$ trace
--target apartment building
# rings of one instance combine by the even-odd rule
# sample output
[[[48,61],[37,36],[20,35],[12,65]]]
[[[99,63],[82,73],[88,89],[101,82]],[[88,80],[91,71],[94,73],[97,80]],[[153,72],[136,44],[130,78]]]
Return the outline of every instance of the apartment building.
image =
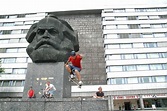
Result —
[[[119,108],[128,110],[133,109],[139,107],[147,108],[151,108],[154,103],[156,107],[167,107],[167,96],[166,92],[167,84],[167,27],[167,6],[149,6],[145,7],[139,6],[131,7],[107,8],[102,11],[102,24],[104,43],[105,53],[106,67],[107,79],[107,83],[114,92],[114,89],[122,90],[122,95],[114,95],[114,106],[116,105],[116,109],[120,109]],[[136,94],[132,95],[131,91],[137,91]],[[129,90],[125,93],[124,90]],[[141,105],[141,98],[143,102]],[[159,92],[156,91],[159,90]]]
[[[18,14],[4,15],[0,15],[0,51],[1,67],[6,71],[0,75],[0,87],[1,97],[5,96],[6,97],[11,97],[11,95],[16,96],[14,97],[19,97],[21,96],[23,91],[25,78],[27,70],[27,64],[28,62],[32,62],[30,58],[28,56],[26,52],[26,48],[28,44],[25,38],[26,35],[30,27],[33,23],[37,22],[41,19],[45,17],[45,13],[29,13],[25,14]]]

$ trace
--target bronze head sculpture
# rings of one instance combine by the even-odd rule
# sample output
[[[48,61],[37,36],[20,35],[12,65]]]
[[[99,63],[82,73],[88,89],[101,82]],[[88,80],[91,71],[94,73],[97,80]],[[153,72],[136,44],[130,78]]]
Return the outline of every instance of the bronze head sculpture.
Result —
[[[33,24],[30,28],[26,36],[26,39],[29,43],[26,50],[28,55],[29,55],[33,62],[37,63],[48,62],[63,62],[67,61],[69,52],[73,51],[71,50],[79,51],[79,48],[78,37],[74,30],[71,27],[66,21],[59,19],[53,15],[50,15],[41,20],[37,23]]]

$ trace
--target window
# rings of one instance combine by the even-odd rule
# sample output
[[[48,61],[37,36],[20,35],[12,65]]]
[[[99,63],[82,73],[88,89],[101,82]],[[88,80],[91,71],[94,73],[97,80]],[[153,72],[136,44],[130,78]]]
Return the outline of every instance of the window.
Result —
[[[126,8],[126,12],[134,12],[136,11],[132,8]]]
[[[24,86],[22,81],[20,80],[16,81],[16,82],[15,86],[18,87],[16,86],[20,87],[18,86]]]
[[[103,28],[106,29],[116,29],[116,25],[107,25]]]
[[[117,28],[120,29],[128,29],[128,25],[117,25]]]
[[[4,48],[0,48],[0,53],[5,53],[6,51],[6,49]]]
[[[147,10],[143,8],[136,8],[135,11],[138,12],[147,12]]]
[[[148,20],[148,16],[138,16],[138,19],[141,20]]]
[[[106,60],[112,60],[121,59],[120,56],[121,55],[106,55]]]
[[[130,37],[133,38],[140,38],[141,36],[141,34],[137,33],[134,33],[130,34]]]
[[[6,63],[15,63],[16,59],[14,58],[5,58],[3,62]]]
[[[127,19],[127,17],[115,17],[115,20],[120,21],[128,20]]]
[[[114,44],[110,45],[112,44],[108,44],[104,46],[106,47],[104,48],[110,49],[111,48],[112,49],[119,48],[119,44]]]
[[[119,36],[121,39],[128,38],[129,38],[129,34],[127,33],[123,33],[119,34]]]
[[[27,25],[31,25],[35,22],[33,21],[25,21],[24,24]]]
[[[21,14],[17,15],[17,18],[24,18],[25,16],[25,14]]]
[[[117,38],[118,38],[118,35],[116,34],[108,34],[107,33],[106,38],[112,38],[110,39],[114,38],[112,39]]]
[[[149,70],[149,66],[147,65],[135,65],[137,66],[137,70]]]
[[[147,48],[152,48],[157,47],[157,43],[143,43],[144,47]]]
[[[12,31],[10,30],[4,30],[3,29],[2,34],[11,34]]]
[[[151,33],[144,33],[142,34],[143,38],[153,38],[153,34]]]
[[[10,68],[6,68],[4,69],[6,74],[11,74],[12,73],[12,69]]]
[[[161,57],[163,58],[167,58],[167,52],[165,53],[161,53]]]
[[[13,87],[13,86],[17,87],[24,86],[24,82],[26,81],[20,80],[9,80],[11,81],[7,80],[2,80],[4,81],[0,81],[0,86],[3,87]]]
[[[140,27],[143,28],[150,28],[150,24],[141,24]]]
[[[5,19],[9,17],[5,15],[0,15],[0,19]]]
[[[36,15],[36,13],[29,13],[31,14],[27,14],[24,16],[28,18],[31,17],[35,17]]]
[[[0,23],[0,27],[3,26],[3,23]]]
[[[21,21],[17,21],[16,23],[15,21],[15,26],[23,26],[23,22]]]
[[[115,78],[113,79],[109,79],[109,83],[112,84],[125,84],[125,79],[123,78]]]
[[[27,58],[17,58],[16,61],[16,63],[26,63],[27,62]]]
[[[3,81],[0,81],[0,88],[3,84]]]
[[[148,17],[152,20],[154,19],[158,19],[161,18],[157,15],[153,15],[151,16]]]
[[[27,43],[27,40],[25,38],[21,38],[20,41],[20,43]]]
[[[110,66],[108,68],[107,66],[107,70],[110,72],[115,71],[122,71],[122,66]]]
[[[9,85],[9,81],[5,80],[5,82],[4,80],[2,86],[4,87],[8,87]]]
[[[120,44],[120,48],[133,48],[133,44],[127,44],[129,43],[125,44]]]
[[[162,68],[166,70],[167,70],[167,62],[166,64],[162,64]]]
[[[0,44],[5,44],[9,42],[9,39],[2,39],[4,40],[0,40]]]
[[[158,16],[162,19],[166,19],[167,17],[167,15],[160,15]]]
[[[3,26],[14,26],[14,22],[9,22],[7,23],[3,23]]]
[[[26,69],[13,69],[13,73],[16,74],[25,74],[26,73]]]
[[[165,76],[159,76],[157,77],[153,77],[154,81],[157,82],[166,82],[166,80]]]
[[[13,53],[17,52],[17,49],[6,49],[6,53]]]
[[[143,48],[143,43],[133,43],[133,47],[136,48]]]
[[[21,30],[12,30],[12,34],[21,34]]]
[[[158,44],[158,47],[167,47],[167,42],[161,42],[156,44]]]
[[[120,56],[122,57],[120,58],[125,59],[134,59],[134,55],[132,54],[125,54]]]
[[[158,38],[159,37],[165,37],[165,33],[154,33],[154,37]]]
[[[151,27],[156,28],[162,28],[162,24],[152,24]]]
[[[167,24],[161,24],[163,28],[167,28]]]
[[[30,30],[28,29],[22,29],[21,33],[24,34],[25,34]]]
[[[11,39],[10,38],[9,43],[18,43],[19,39]]]
[[[161,7],[163,8],[157,8],[157,11],[167,11],[167,8],[165,7]]]
[[[16,82],[17,81],[9,81],[9,86],[15,86]]]
[[[162,69],[162,65],[160,64],[151,64],[150,67],[151,70],[161,70]]]
[[[104,21],[114,21],[115,17],[106,17],[105,16]]]
[[[20,48],[19,47],[18,52],[22,53],[23,51],[23,53],[26,52],[26,48]]]
[[[117,13],[121,12],[125,12],[125,9],[113,9],[113,12]]]
[[[128,20],[136,20],[136,16],[128,16]]]
[[[156,12],[156,8],[150,8],[145,10],[147,10],[147,12]]]
[[[159,54],[158,53],[154,53],[150,54],[152,53],[146,55],[148,56],[146,57],[151,58],[159,58]]]
[[[17,15],[10,15],[9,17],[10,19],[17,18]]]
[[[129,24],[129,28],[132,29],[139,29],[139,25],[137,24]]]
[[[127,66],[123,66],[123,70],[126,71],[136,71],[136,66],[134,65],[129,65]]]
[[[24,86],[25,85],[25,81],[23,79],[21,85]]]
[[[134,83],[138,83],[138,78],[127,78],[127,81],[129,84]]]
[[[140,83],[151,83],[152,82],[152,78],[150,77],[140,77],[139,80],[140,78]]]

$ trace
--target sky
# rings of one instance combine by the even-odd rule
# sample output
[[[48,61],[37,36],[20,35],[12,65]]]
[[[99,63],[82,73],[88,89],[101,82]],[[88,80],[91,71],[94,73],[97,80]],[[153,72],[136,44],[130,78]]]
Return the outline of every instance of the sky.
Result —
[[[44,12],[46,8],[50,11],[59,11],[74,10],[91,9],[103,8],[109,6],[127,5],[134,4],[155,4],[167,4],[167,0],[1,0],[0,15],[7,14],[18,13],[33,12]]]

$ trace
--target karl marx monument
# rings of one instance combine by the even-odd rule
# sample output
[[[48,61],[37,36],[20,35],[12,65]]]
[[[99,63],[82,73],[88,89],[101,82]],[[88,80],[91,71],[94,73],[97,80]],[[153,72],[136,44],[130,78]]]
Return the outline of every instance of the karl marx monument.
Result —
[[[27,52],[27,53],[32,60],[32,61],[36,63],[51,62],[66,62],[68,58],[69,52],[70,52],[75,49],[76,53],[79,49],[79,45],[77,35],[72,28],[66,21],[59,19],[53,15],[50,15],[41,20],[37,23],[33,24],[30,28],[27,34],[26,39],[29,43],[29,44],[26,50]]]
[[[30,86],[32,86],[37,92],[36,97],[39,98],[41,97],[42,93],[41,89],[44,89],[46,81],[50,81],[51,83],[55,85],[57,94],[55,94],[56,98],[71,97],[71,86],[68,80],[68,73],[65,68],[64,66],[64,62],[66,62],[68,58],[71,51],[73,50],[77,52],[79,49],[78,37],[77,35],[70,25],[65,21],[58,18],[54,15],[49,15],[39,21],[31,26],[26,36],[26,40],[27,40],[29,44],[26,49],[27,53],[32,60],[33,63],[29,63],[28,65],[25,84],[23,95],[23,97],[27,97],[27,92]]]
[[[7,99],[0,99],[0,107],[1,111],[104,111],[108,111],[108,100],[104,99],[100,100],[94,100],[90,98],[86,99],[78,98],[71,98],[71,84],[68,78],[68,74],[69,74],[66,70],[63,63],[67,61],[68,55],[72,50],[79,51],[79,46],[78,42],[77,35],[71,27],[66,21],[58,19],[54,15],[50,15],[41,20],[37,23],[33,24],[30,28],[27,34],[26,38],[29,43],[27,47],[27,53],[30,57],[32,59],[32,63],[28,63],[27,72],[25,80],[25,84],[22,99],[9,98]],[[53,98],[41,98],[43,94],[43,90],[47,81],[49,81],[56,87],[56,91]],[[34,88],[36,98],[31,98],[30,100],[27,96],[27,93],[30,87]]]

